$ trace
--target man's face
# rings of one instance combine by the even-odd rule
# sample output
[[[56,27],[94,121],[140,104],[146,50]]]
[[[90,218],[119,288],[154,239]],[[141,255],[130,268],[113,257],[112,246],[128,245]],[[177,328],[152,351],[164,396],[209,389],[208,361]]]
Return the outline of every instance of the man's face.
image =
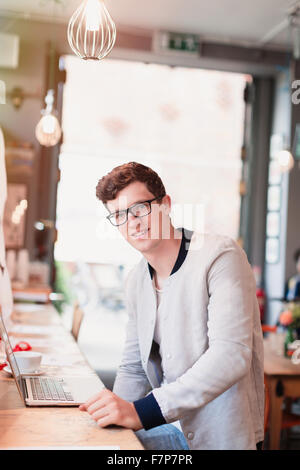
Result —
[[[159,244],[162,237],[162,233],[163,227],[169,226],[169,219],[168,215],[170,206],[170,199],[167,194],[162,200],[160,204],[156,200],[151,203],[151,212],[147,215],[140,217],[136,217],[128,211],[128,220],[123,224],[116,227],[121,233],[124,238],[135,248],[141,252],[146,252],[152,249]],[[131,207],[135,204],[154,199],[155,196],[149,191],[144,183],[135,181],[119,192],[114,200],[108,201],[106,205],[110,213],[114,213]]]

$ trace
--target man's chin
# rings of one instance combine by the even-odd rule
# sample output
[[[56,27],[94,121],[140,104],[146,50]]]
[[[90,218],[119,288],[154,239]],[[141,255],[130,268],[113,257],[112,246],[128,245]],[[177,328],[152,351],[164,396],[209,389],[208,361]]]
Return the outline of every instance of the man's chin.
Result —
[[[153,240],[149,239],[139,239],[135,240],[136,239],[132,240],[131,245],[135,248],[140,251],[144,251],[150,249],[153,245]]]
[[[136,249],[141,252],[145,252],[149,251],[155,247],[159,241],[160,240],[155,240],[148,237],[149,238],[145,238],[135,239],[131,238],[130,244]]]

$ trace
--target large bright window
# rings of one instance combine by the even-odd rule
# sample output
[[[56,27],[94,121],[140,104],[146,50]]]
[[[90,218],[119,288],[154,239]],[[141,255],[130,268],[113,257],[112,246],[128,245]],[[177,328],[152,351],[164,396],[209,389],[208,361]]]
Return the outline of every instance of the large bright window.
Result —
[[[159,173],[172,200],[173,206],[172,216],[174,225],[226,234],[234,238],[238,237],[240,202],[239,190],[244,113],[243,92],[247,76],[238,74],[107,59],[100,62],[86,62],[72,56],[65,56],[67,79],[64,92],[63,121],[64,141],[60,157],[61,179],[58,192],[57,217],[58,239],[55,249],[55,256],[57,260],[115,264],[135,264],[142,256],[118,236],[117,230],[104,219],[106,213],[101,203],[96,199],[95,190],[98,180],[115,166],[130,161],[137,161],[149,166]],[[187,214],[192,207],[205,218],[195,217],[192,221]]]

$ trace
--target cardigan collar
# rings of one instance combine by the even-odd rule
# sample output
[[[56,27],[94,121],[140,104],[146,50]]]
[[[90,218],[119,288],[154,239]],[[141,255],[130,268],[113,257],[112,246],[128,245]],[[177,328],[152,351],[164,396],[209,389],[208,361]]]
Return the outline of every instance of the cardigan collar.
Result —
[[[179,269],[183,263],[187,255],[193,231],[192,231],[181,227],[176,230],[181,230],[182,234],[182,237],[178,255],[170,275],[174,274],[175,272],[179,270]],[[148,263],[148,268],[150,275],[151,279],[153,279],[154,268]]]

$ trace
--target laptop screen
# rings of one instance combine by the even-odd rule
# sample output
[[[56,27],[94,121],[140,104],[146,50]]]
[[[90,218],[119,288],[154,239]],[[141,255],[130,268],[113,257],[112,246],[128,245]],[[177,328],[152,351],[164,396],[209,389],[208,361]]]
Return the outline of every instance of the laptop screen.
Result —
[[[16,361],[11,345],[0,311],[0,335],[4,342],[7,358],[11,368],[14,377],[20,394],[23,399],[24,399],[24,393],[22,379],[19,368]]]

